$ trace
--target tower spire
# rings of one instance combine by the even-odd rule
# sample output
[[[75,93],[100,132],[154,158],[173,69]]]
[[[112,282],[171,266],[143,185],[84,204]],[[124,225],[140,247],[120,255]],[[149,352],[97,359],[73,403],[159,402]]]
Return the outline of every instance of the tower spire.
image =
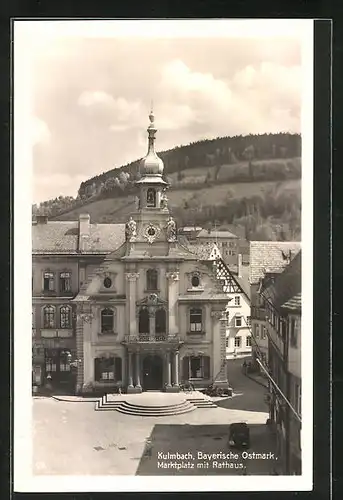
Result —
[[[155,139],[155,135],[157,131],[155,124],[155,117],[153,111],[153,101],[151,101],[151,110],[149,116],[150,123],[147,130],[148,132],[148,154],[150,153],[155,154],[154,145]]]

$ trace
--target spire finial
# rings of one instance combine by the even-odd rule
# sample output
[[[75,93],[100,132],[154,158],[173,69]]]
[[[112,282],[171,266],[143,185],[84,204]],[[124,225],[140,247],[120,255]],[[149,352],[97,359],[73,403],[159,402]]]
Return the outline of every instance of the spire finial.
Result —
[[[153,100],[151,100],[151,110],[149,116],[149,118],[152,125],[154,122],[153,104]]]

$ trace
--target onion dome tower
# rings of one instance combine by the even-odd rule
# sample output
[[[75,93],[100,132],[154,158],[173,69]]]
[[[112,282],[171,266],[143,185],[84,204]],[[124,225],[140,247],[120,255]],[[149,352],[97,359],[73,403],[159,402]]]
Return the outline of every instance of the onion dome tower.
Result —
[[[140,188],[139,199],[139,209],[143,210],[155,211],[163,209],[166,210],[165,197],[164,193],[169,184],[165,182],[162,177],[164,169],[164,165],[162,159],[155,153],[155,135],[157,131],[155,124],[155,119],[152,109],[149,115],[150,124],[147,129],[148,135],[148,151],[146,156],[141,160],[140,167],[140,171],[141,179],[135,184]]]

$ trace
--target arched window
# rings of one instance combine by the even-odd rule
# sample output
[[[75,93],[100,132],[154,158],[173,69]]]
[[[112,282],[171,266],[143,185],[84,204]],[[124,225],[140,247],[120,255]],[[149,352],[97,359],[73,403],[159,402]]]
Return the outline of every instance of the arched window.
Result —
[[[166,312],[165,310],[161,308],[156,311],[155,320],[155,332],[159,334],[166,333]]]
[[[150,291],[154,291],[158,290],[158,273],[157,269],[149,269],[146,274],[147,280],[147,290]]]
[[[193,308],[191,309],[190,310],[190,331],[193,332],[200,332],[203,330],[203,326],[202,309],[198,308]]]
[[[106,333],[113,332],[114,330],[114,312],[112,309],[106,308],[101,311],[101,331],[102,333]]]
[[[71,322],[71,308],[68,306],[62,306],[60,309],[60,328],[63,329],[68,329],[72,327]]]
[[[147,334],[150,332],[149,323],[149,313],[147,309],[141,309],[139,312],[139,333],[142,334]]]
[[[55,307],[51,306],[52,305],[48,305],[43,308],[43,322],[44,328],[55,328]]]
[[[150,187],[147,191],[147,206],[150,207],[156,207],[156,193],[155,189],[151,188]]]

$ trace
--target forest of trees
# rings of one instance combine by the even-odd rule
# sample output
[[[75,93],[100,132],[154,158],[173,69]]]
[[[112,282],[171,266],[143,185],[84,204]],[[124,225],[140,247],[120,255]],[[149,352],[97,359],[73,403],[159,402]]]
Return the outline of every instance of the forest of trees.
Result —
[[[164,174],[165,180],[174,173],[171,189],[186,189],[194,191],[193,196],[183,205],[172,209],[180,224],[196,223],[202,225],[209,221],[217,221],[222,224],[234,224],[243,227],[247,239],[300,239],[300,216],[301,204],[300,193],[293,191],[271,190],[259,196],[236,198],[230,194],[229,183],[248,182],[278,181],[282,184],[284,180],[301,178],[301,137],[296,134],[281,133],[217,138],[218,139],[200,141],[158,153],[164,162],[165,168]],[[77,197],[61,196],[32,206],[33,215],[43,213],[52,218],[97,200],[108,198],[126,197],[135,193],[135,182],[140,176],[139,169],[140,159],[127,165],[110,170],[81,183]],[[197,200],[197,190],[223,183],[228,184],[228,194],[226,202],[221,205],[200,206]],[[203,179],[190,175],[189,170],[201,167],[209,167]],[[225,165],[225,174],[222,173],[222,165]]]

